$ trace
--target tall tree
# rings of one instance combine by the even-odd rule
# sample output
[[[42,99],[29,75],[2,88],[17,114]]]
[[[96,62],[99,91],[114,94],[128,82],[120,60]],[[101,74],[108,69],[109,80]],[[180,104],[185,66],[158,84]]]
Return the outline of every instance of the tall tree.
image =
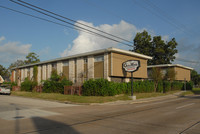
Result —
[[[25,64],[30,64],[40,62],[40,59],[37,57],[39,57],[36,53],[32,52],[30,53],[26,56],[26,60],[25,61],[24,60]]]
[[[9,78],[10,75],[9,74],[8,70],[4,67],[1,65],[0,66],[0,74],[5,80],[5,78]]]
[[[151,36],[148,33],[148,32],[144,30],[142,33],[137,33],[134,39],[134,47],[133,51],[143,54],[153,57],[153,60],[149,60],[148,63],[148,65],[165,64],[171,64],[172,61],[174,61],[175,57],[174,55],[179,51],[176,48],[178,44],[177,43],[174,37],[171,41],[167,42],[163,41],[161,36],[154,36],[152,40]]]
[[[200,74],[197,73],[197,71],[193,70],[191,72],[191,79],[194,83],[194,85],[200,85]]]

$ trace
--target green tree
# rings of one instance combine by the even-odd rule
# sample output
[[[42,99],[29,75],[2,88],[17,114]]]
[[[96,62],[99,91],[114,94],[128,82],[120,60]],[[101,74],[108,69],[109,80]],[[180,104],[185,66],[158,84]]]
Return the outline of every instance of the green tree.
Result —
[[[164,77],[165,80],[169,80],[171,82],[175,80],[176,74],[175,70],[172,68],[168,68]]]
[[[8,70],[4,67],[1,65],[0,66],[0,74],[5,80],[5,78],[9,78],[10,75],[9,74]]]
[[[162,81],[163,77],[163,75],[160,68],[152,68],[152,70],[150,74],[150,78],[153,79],[154,83],[154,90],[156,93],[156,91],[158,87],[159,82]]]
[[[40,62],[40,59],[38,58],[39,56],[33,52],[29,53],[26,57],[26,59],[25,62],[24,60],[25,64],[30,64]]]
[[[197,71],[193,70],[191,72],[191,80],[193,81],[194,85],[200,85],[200,74],[197,73]]]
[[[177,43],[174,37],[171,41],[167,42],[163,41],[161,36],[154,36],[152,40],[151,36],[148,33],[148,32],[144,30],[142,33],[137,33],[134,39],[134,48],[132,51],[147,55],[153,57],[153,59],[148,61],[148,65],[165,64],[171,64],[172,61],[174,61],[175,57],[174,55],[179,51],[176,48],[178,44]]]

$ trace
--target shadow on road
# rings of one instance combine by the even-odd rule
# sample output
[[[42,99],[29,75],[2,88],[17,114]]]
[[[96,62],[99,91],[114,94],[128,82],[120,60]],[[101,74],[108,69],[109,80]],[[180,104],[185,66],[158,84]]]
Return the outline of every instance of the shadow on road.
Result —
[[[39,134],[80,134],[80,133],[68,125],[67,125],[63,123],[58,122],[51,120],[40,117],[33,117],[32,120],[36,130],[33,132],[37,132]]]

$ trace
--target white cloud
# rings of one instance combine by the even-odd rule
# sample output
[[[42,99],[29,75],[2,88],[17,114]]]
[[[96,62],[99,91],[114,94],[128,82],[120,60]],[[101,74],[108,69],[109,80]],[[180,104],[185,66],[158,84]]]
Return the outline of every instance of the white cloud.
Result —
[[[95,50],[100,49],[111,47],[118,47],[122,46],[120,43],[120,45],[116,42],[100,37],[89,34],[85,32],[79,31],[79,33],[78,37],[74,40],[72,45],[68,45],[68,48],[67,48],[60,54],[62,57],[65,56],[77,54]],[[115,24],[111,25],[105,24],[97,26],[95,26],[91,23],[86,22],[82,21],[77,21],[79,22],[90,26],[95,28],[106,32],[112,34],[130,41],[132,41],[134,36],[137,32],[141,32],[143,29],[140,30],[138,29],[133,25],[126,22],[122,20],[119,24]],[[95,31],[93,30],[91,29],[91,31]],[[82,24],[81,27],[83,27]],[[75,24],[78,25],[80,24]],[[108,36],[107,34],[106,36]]]
[[[18,42],[12,42],[2,43],[0,42],[0,63],[10,64],[10,63],[14,62],[18,59],[24,59],[26,55],[30,52],[30,49],[32,45],[30,44],[22,44]],[[4,40],[5,40],[5,37],[1,36],[3,37],[0,37],[0,41]]]
[[[5,37],[3,36],[1,37],[0,38],[0,44],[4,39],[5,41]]]

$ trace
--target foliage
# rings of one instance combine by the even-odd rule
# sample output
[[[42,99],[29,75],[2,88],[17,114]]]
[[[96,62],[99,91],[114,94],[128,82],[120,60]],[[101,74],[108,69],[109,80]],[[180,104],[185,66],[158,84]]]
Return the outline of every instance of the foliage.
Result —
[[[173,69],[175,68],[168,68],[166,73],[164,77],[165,81],[166,80],[172,81],[171,82],[175,80],[176,74],[175,70]]]
[[[36,82],[37,82],[38,72],[38,68],[39,67],[35,66],[33,68],[33,81]]]
[[[13,86],[17,86],[17,83],[15,82],[3,82],[3,84],[11,85],[10,86],[11,91]]]
[[[171,82],[167,81],[163,81],[163,93],[165,93],[169,91],[171,91]]]
[[[23,60],[19,60],[15,61],[13,64],[12,62],[8,68],[9,74],[11,74],[12,68],[24,65],[25,64]]]
[[[26,91],[31,92],[36,85],[37,87],[37,82],[34,82],[30,80],[27,78],[25,78],[24,82],[21,83],[21,91]]]
[[[188,90],[192,90],[193,89],[193,85],[194,85],[192,81],[190,81],[186,83],[186,89]]]
[[[8,70],[6,68],[1,65],[0,66],[0,74],[4,79],[9,77],[10,76]]]
[[[26,57],[26,58],[25,62],[24,60],[25,64],[30,64],[40,62],[40,59],[38,59],[39,56],[35,53],[34,52],[30,52]]]
[[[63,95],[64,91],[64,86],[68,86],[72,85],[72,82],[66,79],[67,78],[62,78],[62,77],[58,75],[56,70],[52,70],[51,76],[50,79],[43,81],[43,92],[48,93],[62,93]]]
[[[95,80],[91,79],[89,80],[84,82],[83,86],[82,95],[87,96],[113,96],[119,94],[131,94],[131,82],[127,83],[121,83],[109,82],[108,80],[104,79],[97,79]],[[154,91],[154,83],[149,81],[136,81],[133,83],[133,87],[134,93],[152,92]]]
[[[173,60],[174,62],[175,56],[174,56],[178,51],[176,48],[178,44],[177,43],[175,39],[176,38],[174,38],[168,42],[166,42],[163,40],[162,40],[161,36],[154,36],[152,40],[151,36],[148,33],[148,32],[144,30],[142,33],[137,33],[134,39],[134,47],[133,51],[153,57],[153,60],[149,60],[148,63],[148,65],[165,64],[170,64]]]
[[[162,94],[163,90],[163,82],[161,81],[159,81],[158,84],[156,91],[159,92],[161,92]]]
[[[182,90],[184,87],[184,83],[176,81],[175,81],[171,83],[171,89],[172,91],[177,90]]]
[[[200,85],[200,74],[197,73],[197,71],[193,70],[191,72],[191,80],[193,81],[194,85]]]
[[[152,72],[150,74],[150,78],[153,79],[154,83],[154,91],[156,91],[158,87],[158,84],[161,80],[162,82],[163,76],[162,72],[161,74],[161,69],[159,68],[152,68]]]

